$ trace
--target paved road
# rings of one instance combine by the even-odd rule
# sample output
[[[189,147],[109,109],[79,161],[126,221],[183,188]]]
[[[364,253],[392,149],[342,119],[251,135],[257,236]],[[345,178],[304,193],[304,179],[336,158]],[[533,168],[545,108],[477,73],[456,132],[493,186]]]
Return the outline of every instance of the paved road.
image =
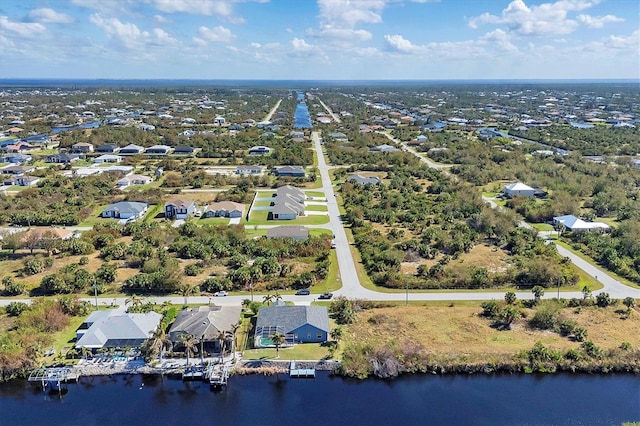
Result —
[[[321,99],[317,98],[316,98],[323,107],[329,114],[336,123],[340,123],[341,122],[340,118],[336,116],[333,112]]]
[[[449,292],[428,293],[410,292],[386,293],[369,290],[361,286],[356,270],[354,261],[339,212],[332,183],[328,172],[330,168],[325,161],[318,133],[313,131],[312,138],[318,156],[318,168],[322,181],[322,189],[326,195],[330,221],[328,225],[311,225],[307,227],[331,229],[335,237],[336,251],[342,286],[335,294],[353,298],[396,301],[421,301],[425,300],[440,301],[454,301],[503,299],[504,291],[489,292],[447,293]],[[604,271],[590,264],[562,247],[556,245],[560,255],[568,257],[578,267],[602,283],[604,288],[593,293],[606,292],[615,298],[633,297],[640,298],[640,290],[625,285],[611,277]],[[243,296],[211,297],[197,296],[189,297],[187,302],[202,304],[210,303],[225,305],[238,305],[250,295]],[[150,297],[145,300],[160,304],[166,301],[179,305],[185,303],[184,297],[172,296],[168,297]],[[286,295],[282,299],[304,305],[316,300],[317,295],[304,296]],[[125,298],[98,298],[98,305],[125,305]],[[560,292],[562,298],[582,298],[582,292]],[[413,152],[426,164],[431,167],[440,169],[448,166],[438,165]],[[0,299],[0,306],[4,306],[13,301],[22,301],[29,304],[31,299]],[[530,299],[534,296],[530,291],[516,293],[519,299]],[[548,298],[556,297],[557,293],[549,288],[543,297]],[[263,295],[254,295],[254,300],[263,301]],[[485,199],[495,207],[499,207],[491,199]],[[95,298],[83,298],[91,303],[95,303]],[[261,225],[257,228],[268,228],[273,226]],[[525,222],[521,222],[521,226],[531,227]]]
[[[271,121],[271,119],[272,117],[279,107],[281,103],[282,99],[281,98],[265,117],[263,121]]]

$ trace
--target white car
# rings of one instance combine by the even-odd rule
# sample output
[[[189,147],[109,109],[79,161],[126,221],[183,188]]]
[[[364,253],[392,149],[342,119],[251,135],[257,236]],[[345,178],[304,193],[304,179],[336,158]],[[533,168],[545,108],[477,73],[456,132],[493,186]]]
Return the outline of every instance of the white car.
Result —
[[[226,291],[217,291],[219,292],[215,292],[214,295],[216,297],[221,297],[228,296],[228,292]]]

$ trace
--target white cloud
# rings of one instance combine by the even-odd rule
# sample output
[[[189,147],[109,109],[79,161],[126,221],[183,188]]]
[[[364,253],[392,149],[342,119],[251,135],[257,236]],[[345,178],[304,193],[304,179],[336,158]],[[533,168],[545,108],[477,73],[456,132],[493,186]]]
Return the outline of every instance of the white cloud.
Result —
[[[513,44],[511,42],[509,34],[501,29],[497,29],[484,35],[480,40],[495,44],[498,49],[504,52],[511,53],[517,52],[518,48]]]
[[[387,47],[390,51],[398,53],[407,54],[413,54],[420,53],[424,48],[420,46],[414,44],[400,35],[396,34],[397,35],[385,35],[384,38],[387,43]]]
[[[149,47],[167,47],[178,43],[176,39],[172,37],[165,31],[159,28],[155,28],[150,32],[140,30],[136,24],[126,22],[122,22],[116,18],[105,18],[98,14],[92,14],[89,18],[90,22],[104,30],[108,37],[120,45],[128,49],[143,49]]]
[[[162,24],[171,22],[171,20],[161,15],[157,14],[155,15],[154,16],[154,20],[158,23]]]
[[[144,0],[153,4],[157,10],[167,13],[184,13],[197,15],[216,16],[224,19],[229,22],[239,24],[245,22],[245,19],[235,14],[234,8],[234,4],[242,2],[252,1],[262,3],[269,0]]]
[[[320,16],[327,21],[333,23],[339,23],[348,27],[352,27],[361,22],[370,24],[382,22],[381,13],[386,4],[386,0],[350,0],[346,1],[326,0],[318,0],[318,4],[320,11]]]
[[[0,16],[0,34],[4,37],[14,37],[35,38],[46,32],[46,27],[39,23],[27,23],[10,21],[7,16]]]
[[[213,28],[209,28],[202,25],[198,30],[199,38],[208,42],[229,42],[236,38],[235,36],[229,29],[222,26],[218,26]]]
[[[577,21],[568,18],[568,13],[587,9],[597,4],[600,0],[559,0],[554,3],[545,3],[534,6],[528,7],[523,0],[513,0],[502,12],[500,17],[486,13],[469,19],[469,26],[475,29],[482,25],[491,24],[504,24],[509,31],[525,36],[544,36],[568,34],[574,32],[578,25]]]
[[[94,0],[72,0],[72,3],[82,7],[93,9],[103,12],[118,12],[127,11],[133,8],[136,4],[138,0],[120,0],[116,1]]]
[[[289,52],[290,56],[301,57],[309,57],[314,55],[315,50],[315,46],[307,43],[304,39],[298,38],[292,38],[291,45],[292,49],[290,53]]]
[[[365,30],[359,30],[347,28],[340,28],[330,24],[324,24],[326,25],[321,25],[319,30],[315,30],[311,29],[307,30],[307,33],[310,37],[325,38],[333,40],[352,41],[364,41],[372,39],[372,34]]]
[[[49,23],[69,23],[73,22],[73,18],[68,15],[63,13],[59,13],[49,8],[42,8],[31,10],[27,15],[27,17],[30,22]]]
[[[602,28],[605,24],[618,22],[622,22],[625,20],[622,18],[620,18],[613,15],[607,15],[599,17],[596,17],[584,14],[577,15],[577,20],[581,23],[591,28]]]

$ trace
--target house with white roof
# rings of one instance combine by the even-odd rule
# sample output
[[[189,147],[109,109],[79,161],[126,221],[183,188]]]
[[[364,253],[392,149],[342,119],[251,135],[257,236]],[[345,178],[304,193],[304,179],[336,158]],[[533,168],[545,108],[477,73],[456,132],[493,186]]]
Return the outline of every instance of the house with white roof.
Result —
[[[110,154],[105,154],[95,158],[94,161],[95,164],[114,163],[120,163],[122,160],[122,156]]]
[[[605,231],[610,229],[609,225],[601,222],[588,222],[581,219],[573,215],[564,215],[562,216],[554,217],[553,222],[555,226],[562,224],[566,230],[574,232],[586,231],[590,231],[598,229]]]
[[[99,310],[91,313],[76,332],[77,342],[75,346],[77,349],[84,347],[93,351],[103,348],[139,348],[151,335],[157,328],[162,318],[161,314],[155,312],[141,313],[127,313],[122,310]]]
[[[142,202],[136,202],[122,201],[107,206],[101,213],[101,217],[108,218],[129,219],[134,218],[139,218],[143,217],[148,208],[148,203]]]
[[[505,195],[510,198],[519,196],[522,197],[532,197],[536,194],[536,189],[529,186],[523,183],[518,182],[505,185],[504,190]]]

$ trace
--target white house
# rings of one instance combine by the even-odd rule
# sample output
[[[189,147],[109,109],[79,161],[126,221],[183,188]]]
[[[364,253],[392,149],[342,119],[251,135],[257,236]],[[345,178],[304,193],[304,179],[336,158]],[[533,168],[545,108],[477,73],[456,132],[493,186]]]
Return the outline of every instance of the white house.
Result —
[[[564,215],[562,216],[554,217],[553,220],[555,226],[562,224],[569,231],[575,232],[580,231],[590,231],[598,229],[605,230],[609,230],[610,228],[607,224],[600,222],[587,222],[573,215]]]
[[[118,155],[106,154],[104,154],[94,159],[94,163],[98,164],[109,163],[119,163],[122,161],[122,157]]]
[[[214,124],[220,125],[224,125],[226,121],[224,117],[218,116],[214,118],[213,123]]]
[[[537,191],[535,189],[523,183],[518,182],[509,184],[504,187],[504,192],[506,196],[511,197],[521,196],[522,197],[533,197]]]
[[[125,188],[134,185],[144,185],[148,184],[152,182],[152,178],[148,176],[136,174],[132,174],[127,176],[126,176],[118,181],[116,185],[117,188]]]

